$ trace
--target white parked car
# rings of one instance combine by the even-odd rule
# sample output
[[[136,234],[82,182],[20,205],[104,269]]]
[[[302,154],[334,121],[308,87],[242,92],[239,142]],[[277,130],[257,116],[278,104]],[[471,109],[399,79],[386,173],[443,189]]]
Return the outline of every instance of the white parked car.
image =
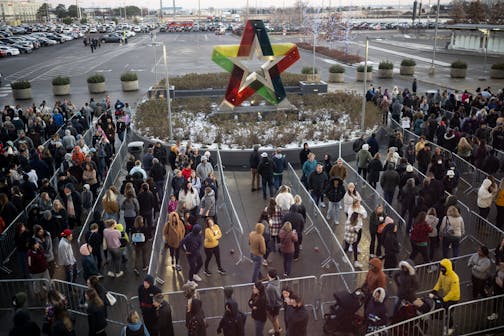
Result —
[[[7,46],[2,46],[4,45],[0,46],[0,50],[6,51],[5,52],[7,56],[16,56],[20,54],[20,51],[16,48],[9,47]]]

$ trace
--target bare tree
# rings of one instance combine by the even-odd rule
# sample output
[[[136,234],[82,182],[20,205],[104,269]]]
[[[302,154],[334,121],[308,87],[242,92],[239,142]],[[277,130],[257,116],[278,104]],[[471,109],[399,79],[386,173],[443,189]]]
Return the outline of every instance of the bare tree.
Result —
[[[470,23],[476,24],[481,23],[486,23],[487,21],[487,7],[479,0],[475,0],[477,1],[471,1],[468,5],[468,7],[466,11],[466,20]]]
[[[464,2],[463,0],[453,0],[451,4],[452,6],[451,16],[455,24],[456,23],[462,23],[466,21],[466,13],[465,9]]]

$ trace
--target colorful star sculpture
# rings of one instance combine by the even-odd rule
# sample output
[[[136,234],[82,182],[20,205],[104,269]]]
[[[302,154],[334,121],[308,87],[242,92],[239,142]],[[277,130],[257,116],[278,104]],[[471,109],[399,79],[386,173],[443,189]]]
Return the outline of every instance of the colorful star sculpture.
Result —
[[[262,20],[248,20],[245,26],[240,45],[222,45],[214,47],[212,58],[214,62],[231,74],[224,100],[222,105],[231,108],[238,106],[256,92],[270,103],[276,105],[286,101],[286,93],[280,75],[284,71],[301,58],[296,44],[288,43],[271,44],[266,29]],[[242,62],[255,58],[265,61],[258,71],[252,71]]]

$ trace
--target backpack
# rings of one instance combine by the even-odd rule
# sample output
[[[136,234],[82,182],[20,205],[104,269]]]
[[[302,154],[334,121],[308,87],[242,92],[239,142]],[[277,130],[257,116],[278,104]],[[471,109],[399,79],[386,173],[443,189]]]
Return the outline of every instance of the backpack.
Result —
[[[352,146],[354,152],[356,153],[359,152],[362,147],[362,145],[366,142],[362,139],[361,138],[357,139],[353,144],[353,148]]]

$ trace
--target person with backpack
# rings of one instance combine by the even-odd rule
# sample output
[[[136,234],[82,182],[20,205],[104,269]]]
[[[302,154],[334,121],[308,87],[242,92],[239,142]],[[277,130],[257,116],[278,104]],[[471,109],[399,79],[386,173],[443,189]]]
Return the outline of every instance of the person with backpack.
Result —
[[[134,271],[136,275],[140,275],[139,274],[140,267],[143,271],[147,271],[148,267],[147,260],[147,247],[146,243],[148,235],[148,232],[144,225],[144,221],[142,216],[137,216],[134,223],[134,227],[131,233],[131,238],[135,251],[135,264]]]
[[[270,269],[268,272],[268,282],[266,286],[266,308],[268,320],[272,323],[273,327],[273,332],[274,336],[279,336],[281,331],[279,320],[279,313],[282,306],[283,301],[280,290],[280,281],[277,275],[277,271],[274,269]]]
[[[193,298],[188,308],[189,308],[186,314],[186,327],[188,331],[188,336],[206,336],[206,332],[207,324],[205,320],[205,316],[202,307],[202,301],[196,298]]]
[[[279,190],[280,186],[282,185],[283,179],[283,173],[287,168],[287,162],[286,157],[285,155],[281,153],[281,149],[277,148],[272,158],[273,162],[273,182],[275,190]]]
[[[262,189],[263,195],[263,199],[266,200],[267,198],[266,186],[268,186],[269,190],[270,197],[272,198],[274,197],[273,176],[273,171],[274,165],[272,161],[268,158],[268,154],[264,151],[261,155],[261,160],[259,164],[257,169],[258,173],[261,177]]]

